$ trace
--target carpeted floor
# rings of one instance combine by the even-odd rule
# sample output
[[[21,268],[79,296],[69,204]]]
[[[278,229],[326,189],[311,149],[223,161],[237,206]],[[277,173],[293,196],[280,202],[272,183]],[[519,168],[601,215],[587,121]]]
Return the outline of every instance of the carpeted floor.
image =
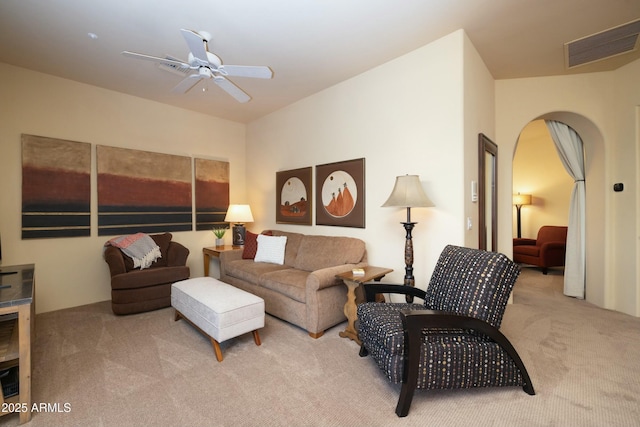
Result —
[[[535,270],[524,268],[503,321],[502,332],[512,341],[529,370],[537,394],[531,397],[518,388],[426,392],[417,391],[408,417],[400,419],[394,413],[400,387],[389,384],[370,358],[359,358],[357,344],[337,335],[346,325],[340,324],[315,341],[305,331],[267,315],[261,346],[255,346],[251,333],[221,344],[225,360],[218,364],[209,341],[183,321],[173,322],[173,309],[122,317],[112,315],[109,301],[38,315],[33,359],[33,402],[49,404],[49,410],[34,413],[30,426],[437,426],[640,426],[640,319],[594,307],[587,302],[562,296],[562,271],[555,270],[546,276]],[[0,417],[0,425],[18,425],[18,415]]]

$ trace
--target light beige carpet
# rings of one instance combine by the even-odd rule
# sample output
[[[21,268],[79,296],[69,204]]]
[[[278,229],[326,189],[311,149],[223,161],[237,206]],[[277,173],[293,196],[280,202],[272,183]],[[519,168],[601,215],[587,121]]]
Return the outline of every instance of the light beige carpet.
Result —
[[[251,333],[221,344],[225,360],[218,364],[209,341],[183,321],[174,322],[172,308],[118,318],[111,313],[109,302],[100,303],[38,315],[33,367],[33,398],[35,403],[68,404],[70,412],[34,412],[30,426],[412,426],[640,426],[640,319],[594,307],[586,302],[561,296],[562,276],[556,269],[547,276],[525,267],[514,292],[514,303],[508,306],[501,330],[512,342],[528,367],[537,395],[529,396],[519,388],[416,392],[409,416],[401,419],[394,412],[400,387],[389,384],[370,358],[359,358],[356,343],[338,336],[345,324],[335,327],[315,341],[305,331],[267,315],[260,348],[255,346]],[[18,415],[0,417],[0,425],[18,425]]]

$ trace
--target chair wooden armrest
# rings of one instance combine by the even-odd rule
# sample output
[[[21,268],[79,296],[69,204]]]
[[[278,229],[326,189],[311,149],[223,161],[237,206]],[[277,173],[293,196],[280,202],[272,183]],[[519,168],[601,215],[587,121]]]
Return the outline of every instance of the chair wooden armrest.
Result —
[[[404,285],[385,283],[374,282],[363,284],[365,296],[367,302],[376,302],[375,298],[377,294],[385,293],[394,294],[402,294],[420,298],[424,300],[426,295],[426,292],[420,288]]]

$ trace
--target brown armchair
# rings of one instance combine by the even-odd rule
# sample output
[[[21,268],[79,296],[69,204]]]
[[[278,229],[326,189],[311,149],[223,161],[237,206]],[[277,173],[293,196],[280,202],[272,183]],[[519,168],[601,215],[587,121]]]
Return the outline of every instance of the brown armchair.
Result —
[[[138,313],[171,306],[171,285],[175,282],[186,279],[190,277],[190,270],[186,263],[190,251],[181,244],[173,241],[171,233],[164,233],[150,236],[160,248],[161,255],[150,267],[141,270],[133,267],[133,260],[118,248],[114,246],[106,246],[104,254],[104,258],[110,268],[111,281],[112,309],[114,313],[120,315]]]
[[[548,268],[556,266],[565,266],[566,243],[568,226],[542,226],[538,232],[537,239],[521,238],[513,238],[513,257],[515,262],[533,265],[541,267],[543,274],[547,274]]]

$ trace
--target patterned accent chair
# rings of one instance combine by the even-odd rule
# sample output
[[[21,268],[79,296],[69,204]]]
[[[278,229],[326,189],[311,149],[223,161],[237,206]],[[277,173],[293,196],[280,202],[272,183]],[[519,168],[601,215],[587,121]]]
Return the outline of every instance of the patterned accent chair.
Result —
[[[499,330],[508,299],[520,271],[518,266],[503,254],[448,245],[440,256],[426,292],[415,287],[375,283],[364,285],[367,301],[358,306],[358,328],[361,341],[360,356],[370,355],[392,383],[403,383],[395,413],[400,417],[407,416],[415,389],[452,389],[497,386],[522,386],[526,394],[535,395],[534,389],[524,364],[511,343]],[[425,303],[376,303],[375,296],[380,293],[399,293],[423,299]]]

